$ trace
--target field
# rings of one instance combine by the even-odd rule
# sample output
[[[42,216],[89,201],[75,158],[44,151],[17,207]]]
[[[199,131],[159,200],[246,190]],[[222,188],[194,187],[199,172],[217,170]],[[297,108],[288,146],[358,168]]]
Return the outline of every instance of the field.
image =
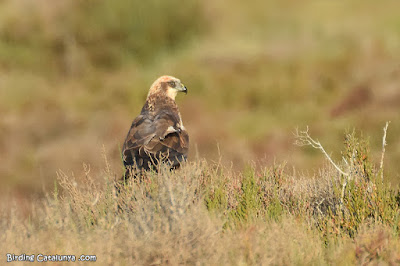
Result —
[[[0,7],[0,174],[2,253],[27,254],[96,254],[100,264],[235,264],[239,265],[268,264],[390,264],[400,263],[399,215],[400,131],[400,22],[398,1],[389,0],[379,4],[370,0],[328,1],[231,1],[229,5],[222,1],[196,0],[184,1],[72,0],[2,0]],[[176,172],[150,173],[146,182],[128,184],[117,198],[112,183],[124,172],[119,151],[132,120],[140,111],[151,83],[163,73],[179,77],[188,88],[188,94],[177,99],[191,142],[188,164]],[[341,175],[320,151],[311,147],[294,145],[296,128],[303,130],[308,126],[311,137],[319,140],[331,158],[346,173]],[[387,131],[385,156],[381,167],[383,127],[387,121],[391,121]]]

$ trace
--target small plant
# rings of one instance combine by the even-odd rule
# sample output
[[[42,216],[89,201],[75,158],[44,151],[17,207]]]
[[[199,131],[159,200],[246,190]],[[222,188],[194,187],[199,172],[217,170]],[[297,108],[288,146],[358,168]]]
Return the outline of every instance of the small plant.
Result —
[[[379,170],[374,166],[370,159],[370,153],[369,142],[362,138],[358,138],[354,131],[345,135],[345,149],[342,154],[343,158],[343,166],[337,165],[326,152],[320,143],[309,136],[308,130],[297,132],[297,144],[302,145],[310,145],[315,148],[320,149],[332,164],[339,174],[329,173],[330,179],[331,193],[321,198],[313,199],[331,203],[321,208],[317,205],[318,210],[316,218],[316,223],[326,237],[333,235],[339,236],[346,235],[351,237],[355,237],[361,225],[369,221],[379,222],[395,228],[399,228],[400,207],[396,199],[397,191],[391,188],[390,184],[382,182],[383,162],[386,140],[387,123],[384,129],[383,146],[382,157]]]

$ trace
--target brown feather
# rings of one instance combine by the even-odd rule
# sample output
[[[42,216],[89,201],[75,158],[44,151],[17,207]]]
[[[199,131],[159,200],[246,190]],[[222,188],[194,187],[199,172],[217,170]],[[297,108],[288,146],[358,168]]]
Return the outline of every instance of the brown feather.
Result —
[[[150,89],[149,94],[139,116],[135,118],[125,140],[122,151],[124,164],[127,170],[124,178],[127,178],[128,173],[136,175],[136,171],[147,170],[152,169],[156,170],[159,162],[165,162],[169,163],[171,168],[178,168],[182,162],[186,160],[189,146],[189,135],[183,126],[178,107],[173,99],[166,93],[168,78],[162,79],[160,83],[155,82]]]

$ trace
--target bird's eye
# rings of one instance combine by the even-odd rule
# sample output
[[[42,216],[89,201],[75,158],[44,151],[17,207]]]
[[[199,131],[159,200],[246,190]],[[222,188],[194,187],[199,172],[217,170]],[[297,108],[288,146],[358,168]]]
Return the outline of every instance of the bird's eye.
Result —
[[[168,84],[170,87],[175,88],[176,84],[175,81],[169,81]]]

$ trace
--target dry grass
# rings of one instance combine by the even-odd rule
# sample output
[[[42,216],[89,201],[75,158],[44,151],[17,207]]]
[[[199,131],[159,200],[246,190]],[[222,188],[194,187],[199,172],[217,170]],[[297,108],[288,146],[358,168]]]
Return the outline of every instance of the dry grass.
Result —
[[[359,162],[369,175],[361,171],[351,172],[352,182],[347,184],[345,196],[341,203],[340,177],[334,167],[325,167],[313,178],[293,176],[282,164],[258,171],[252,166],[240,174],[216,164],[211,164],[201,161],[184,165],[180,170],[171,172],[166,169],[148,173],[142,182],[132,180],[126,184],[120,184],[119,193],[115,191],[112,168],[106,163],[104,172],[104,186],[95,181],[86,165],[80,182],[74,177],[59,171],[57,184],[52,194],[47,195],[45,199],[32,202],[32,210],[29,218],[22,218],[17,205],[9,212],[3,211],[1,249],[14,253],[36,254],[46,252],[50,254],[95,254],[99,264],[171,265],[182,264],[243,265],[305,265],[382,263],[392,265],[400,262],[400,241],[398,237],[400,225],[400,210],[399,194],[388,185],[382,184],[379,171],[368,169],[366,160],[360,162],[354,157],[354,163]],[[353,147],[357,155],[366,143],[353,137],[346,147]]]
[[[7,0],[0,3],[0,150],[3,155],[0,170],[1,190],[13,194],[32,192],[42,195],[42,182],[48,189],[52,186],[55,172],[59,169],[80,172],[82,162],[92,165],[93,171],[101,168],[102,162],[99,155],[104,143],[112,165],[116,168],[120,162],[118,149],[132,120],[140,111],[149,86],[157,76],[168,73],[179,77],[190,88],[187,97],[178,99],[185,124],[191,135],[190,158],[194,159],[197,151],[203,157],[218,160],[217,142],[224,163],[228,165],[233,161],[235,169],[242,170],[249,161],[287,161],[299,171],[315,169],[323,165],[323,160],[313,151],[293,147],[292,131],[297,126],[309,125],[329,150],[338,153],[337,143],[343,139],[342,132],[346,129],[359,128],[371,136],[373,151],[378,150],[382,123],[393,120],[389,141],[387,170],[392,183],[398,183],[400,150],[395,138],[400,129],[398,108],[400,100],[398,63],[399,59],[397,1],[389,1],[378,7],[373,3],[353,0],[346,4],[320,3],[310,0],[300,5],[295,1],[255,1],[250,5],[235,0],[227,7],[220,1],[189,1],[183,5],[180,1],[170,0],[167,7],[157,7],[157,1],[136,1],[118,0],[111,4],[107,1],[78,1],[60,1],[50,5],[48,0]]]
[[[48,253],[97,254],[101,264],[244,264],[396,264],[399,260],[399,197],[395,188],[400,179],[399,105],[400,101],[399,42],[399,1],[390,0],[378,5],[373,1],[350,0],[345,3],[308,0],[302,2],[287,0],[245,2],[234,0],[228,5],[223,1],[157,1],[101,0],[91,1],[69,0],[2,0],[0,6],[0,191],[2,201],[0,249],[16,253]],[[171,74],[180,78],[189,88],[188,96],[177,100],[191,137],[189,165],[175,173],[151,174],[144,184],[129,184],[117,198],[109,181],[122,174],[120,146],[132,120],[140,111],[150,85],[160,74]],[[343,178],[315,149],[294,147],[293,129],[309,125],[312,136],[319,139],[334,162],[347,173],[349,169],[340,157],[351,163],[350,180],[342,194]],[[384,173],[378,169],[381,156],[382,125],[392,120],[388,134]],[[355,127],[371,137],[369,143],[351,132]],[[109,160],[104,168],[103,153]],[[341,142],[346,144],[341,152]]]

